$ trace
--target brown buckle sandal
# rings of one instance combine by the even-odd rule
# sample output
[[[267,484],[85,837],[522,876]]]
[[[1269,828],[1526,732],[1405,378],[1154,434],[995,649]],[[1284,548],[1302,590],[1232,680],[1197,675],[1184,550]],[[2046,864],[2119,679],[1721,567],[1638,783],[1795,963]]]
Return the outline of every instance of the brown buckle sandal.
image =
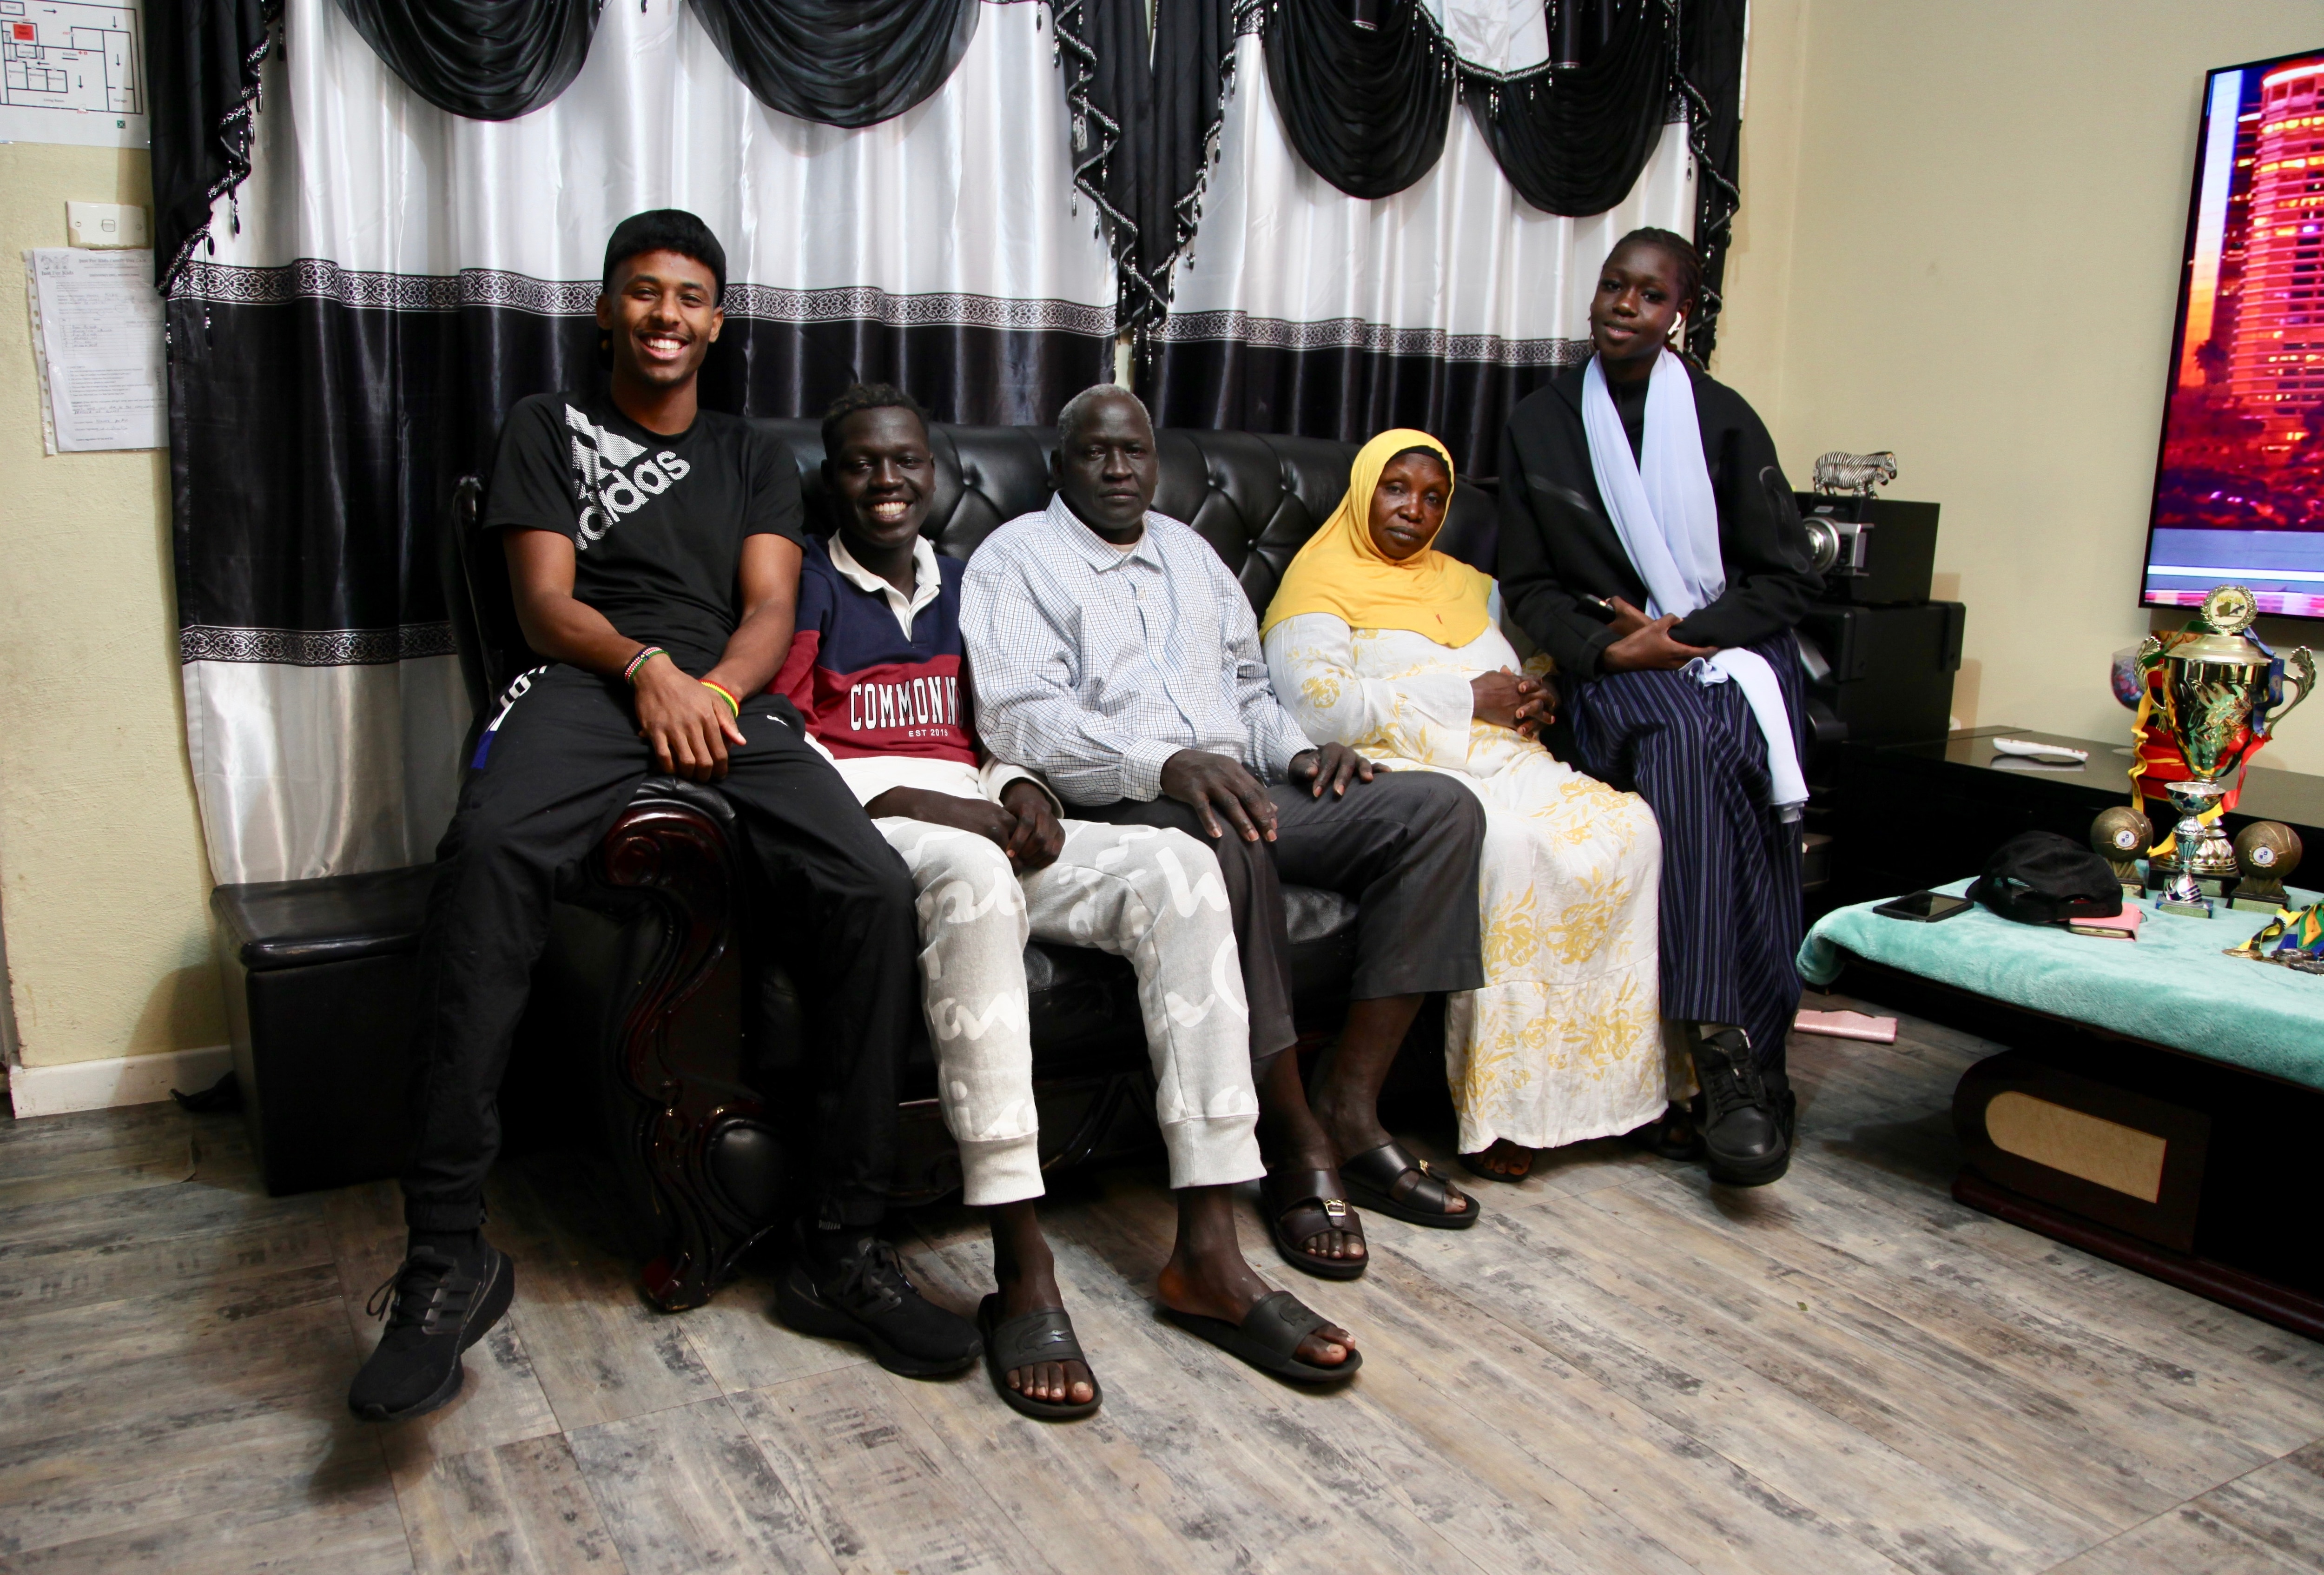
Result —
[[[1466,1229],[1474,1224],[1481,1212],[1477,1201],[1392,1142],[1343,1161],[1340,1168],[1352,1195],[1366,1207],[1407,1223],[1437,1229]],[[1455,1197],[1466,1199],[1469,1207],[1458,1214],[1444,1212],[1443,1205]]]
[[[1330,1170],[1269,1172],[1261,1181],[1261,1195],[1269,1229],[1280,1256],[1290,1265],[1310,1274],[1332,1280],[1351,1280],[1362,1275],[1369,1264],[1369,1248],[1363,1257],[1335,1259],[1307,1251],[1305,1243],[1334,1229],[1363,1239],[1361,1218],[1347,1201],[1339,1176]]]

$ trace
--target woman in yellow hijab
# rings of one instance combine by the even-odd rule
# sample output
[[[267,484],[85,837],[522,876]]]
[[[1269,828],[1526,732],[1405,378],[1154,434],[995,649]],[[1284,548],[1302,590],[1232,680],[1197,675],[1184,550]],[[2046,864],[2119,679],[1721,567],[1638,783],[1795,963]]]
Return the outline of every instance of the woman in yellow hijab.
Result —
[[[1464,1165],[1482,1178],[1514,1182],[1527,1174],[1536,1151],[1636,1129],[1663,1116],[1666,1098],[1693,1092],[1671,1084],[1658,1023],[1655,901],[1662,845],[1650,811],[1637,795],[1617,792],[1557,760],[1534,737],[1555,698],[1545,679],[1526,675],[1499,626],[1499,598],[1490,576],[1434,548],[1454,489],[1452,459],[1440,442],[1418,431],[1393,430],[1373,438],[1354,459],[1347,496],[1294,560],[1262,622],[1263,645],[1276,693],[1313,741],[1342,741],[1384,768],[1434,771],[1462,779],[1489,813],[1480,884],[1487,987],[1449,1000],[1445,1050]]]

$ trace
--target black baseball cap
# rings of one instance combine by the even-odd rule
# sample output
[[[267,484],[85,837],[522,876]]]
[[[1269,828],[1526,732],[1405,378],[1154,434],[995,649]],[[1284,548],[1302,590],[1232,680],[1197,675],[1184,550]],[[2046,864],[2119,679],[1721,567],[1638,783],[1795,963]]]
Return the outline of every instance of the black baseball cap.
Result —
[[[2024,923],[2049,924],[2116,916],[2122,913],[2121,884],[2109,864],[2083,843],[2053,832],[2035,830],[2018,834],[1999,846],[1967,894],[2002,917]]]

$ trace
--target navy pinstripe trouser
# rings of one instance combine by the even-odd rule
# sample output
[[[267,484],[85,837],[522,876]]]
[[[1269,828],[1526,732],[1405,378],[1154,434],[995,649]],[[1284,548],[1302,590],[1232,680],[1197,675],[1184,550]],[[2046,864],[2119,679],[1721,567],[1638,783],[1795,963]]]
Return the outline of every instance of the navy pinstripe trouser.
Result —
[[[1800,827],[1778,820],[1769,806],[1766,742],[1738,684],[1704,685],[1681,672],[1611,672],[1581,686],[1569,703],[1583,768],[1602,780],[1642,794],[1658,819],[1664,847],[1659,909],[1661,1012],[1674,1020],[1742,1025],[1774,1087],[1784,1087],[1784,1041],[1803,991],[1794,964],[1803,928]],[[1791,633],[1750,646],[1774,666],[1796,727],[1803,713],[1803,681]]]

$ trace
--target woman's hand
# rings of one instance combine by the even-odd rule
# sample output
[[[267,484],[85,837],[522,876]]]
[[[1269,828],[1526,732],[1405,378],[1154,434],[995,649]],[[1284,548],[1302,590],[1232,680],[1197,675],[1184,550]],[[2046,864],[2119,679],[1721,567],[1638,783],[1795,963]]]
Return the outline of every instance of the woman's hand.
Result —
[[[1649,621],[1642,612],[1618,597],[1611,601],[1617,616],[1611,626],[1618,637],[1600,654],[1600,667],[1609,672],[1644,671],[1677,671],[1693,661],[1715,655],[1718,648],[1687,645],[1672,638],[1670,631],[1680,619],[1673,615]]]
[[[1479,720],[1514,730],[1529,738],[1535,737],[1541,725],[1554,719],[1554,690],[1543,681],[1507,670],[1480,673],[1471,680],[1473,716]]]
[[[736,718],[718,695],[683,671],[665,653],[651,657],[634,677],[633,707],[640,734],[651,746],[658,771],[699,783],[715,782],[728,774],[728,742],[739,746],[747,742]]]
[[[1615,615],[1610,625],[1618,640],[1647,626],[1650,621],[1645,613],[1621,598],[1616,597],[1608,604]]]

